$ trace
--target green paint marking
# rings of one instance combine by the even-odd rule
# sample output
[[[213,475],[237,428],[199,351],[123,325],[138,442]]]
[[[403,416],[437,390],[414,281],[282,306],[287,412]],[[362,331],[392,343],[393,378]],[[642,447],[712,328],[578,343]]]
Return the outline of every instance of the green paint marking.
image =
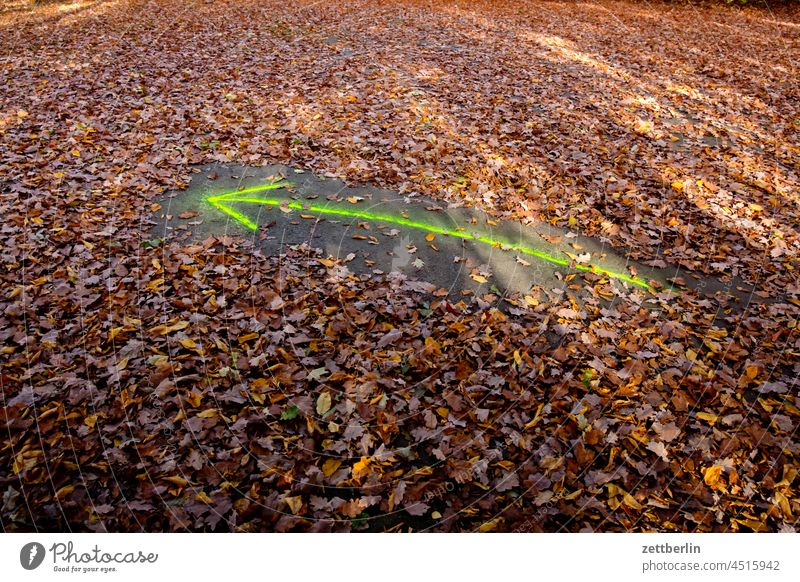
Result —
[[[253,196],[249,194],[283,188],[291,184],[283,181],[208,197],[206,201],[222,212],[228,215],[250,230],[257,230],[258,224],[231,206],[233,204],[258,204],[272,206],[280,206],[316,214],[359,218],[376,222],[384,222],[466,240],[476,241],[495,247],[516,251],[559,266],[570,266],[570,261],[549,254],[537,249],[518,244],[503,239],[470,234],[464,231],[445,228],[432,224],[413,220],[400,216],[379,214],[366,211],[318,205],[313,203],[304,204],[294,201],[287,201],[282,198]],[[633,284],[648,290],[654,290],[649,284],[637,278],[593,265],[574,264],[576,270],[603,274],[613,278]]]

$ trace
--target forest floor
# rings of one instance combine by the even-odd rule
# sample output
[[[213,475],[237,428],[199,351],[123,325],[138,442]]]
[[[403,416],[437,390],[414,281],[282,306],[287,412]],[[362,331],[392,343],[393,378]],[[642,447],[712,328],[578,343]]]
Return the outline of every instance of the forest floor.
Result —
[[[33,2],[18,0],[0,6],[0,405],[0,521],[4,531],[796,531],[798,521],[800,253],[800,12],[629,2],[440,1],[106,0]],[[192,237],[213,220],[207,208],[168,217],[166,205],[199,175],[212,183],[225,167],[285,164],[314,176],[481,212],[487,223],[546,225],[567,266],[521,293],[493,287],[492,264],[471,264],[467,276],[478,287],[453,295],[404,275],[348,269],[348,259],[301,243],[270,252],[264,244],[280,221],[246,219]],[[692,288],[641,285],[579,266],[601,254],[582,237],[650,269],[679,269]],[[435,252],[446,234],[430,232],[405,250]],[[277,213],[315,216],[312,193]],[[365,219],[359,241],[404,234],[400,217],[395,232],[378,231]],[[185,238],[152,234],[169,221],[186,223]],[[632,261],[624,276],[639,280]]]

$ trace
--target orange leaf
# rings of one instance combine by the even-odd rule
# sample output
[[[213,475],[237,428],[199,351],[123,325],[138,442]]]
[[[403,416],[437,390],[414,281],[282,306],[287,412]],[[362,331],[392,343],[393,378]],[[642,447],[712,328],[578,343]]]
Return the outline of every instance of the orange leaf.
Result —
[[[722,466],[717,465],[705,469],[704,474],[704,481],[709,487],[716,488],[720,480],[722,472]]]

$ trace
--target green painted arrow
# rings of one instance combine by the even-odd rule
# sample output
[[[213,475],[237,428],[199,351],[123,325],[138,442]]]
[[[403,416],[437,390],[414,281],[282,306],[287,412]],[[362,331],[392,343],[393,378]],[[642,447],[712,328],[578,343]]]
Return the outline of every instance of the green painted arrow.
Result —
[[[470,234],[461,230],[444,228],[438,225],[414,220],[401,216],[372,213],[364,210],[335,207],[327,205],[323,206],[313,203],[302,203],[279,197],[261,196],[256,194],[287,187],[291,182],[281,181],[250,188],[211,196],[206,199],[211,205],[232,218],[249,230],[257,230],[258,224],[232,206],[239,204],[257,204],[271,206],[280,206],[315,214],[358,218],[375,222],[382,222],[477,242],[518,252],[560,266],[570,266],[570,261],[549,254],[537,249],[498,238]],[[598,273],[648,289],[654,290],[649,284],[640,279],[592,265],[574,264],[573,268],[582,271]]]

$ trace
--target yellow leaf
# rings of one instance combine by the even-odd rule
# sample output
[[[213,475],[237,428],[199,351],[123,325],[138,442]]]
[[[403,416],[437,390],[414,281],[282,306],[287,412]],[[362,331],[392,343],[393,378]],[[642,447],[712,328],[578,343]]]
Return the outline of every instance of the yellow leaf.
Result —
[[[179,331],[188,327],[189,323],[188,321],[180,321],[172,325],[162,325],[156,326],[150,329],[150,333],[156,335],[165,335],[171,332]]]
[[[539,420],[541,411],[543,410],[544,404],[540,404],[533,419],[524,425],[524,430],[528,430],[534,426]]]
[[[265,378],[259,378],[251,381],[251,389],[258,391],[264,391],[270,387],[270,381]]]
[[[145,286],[147,290],[156,292],[160,292],[161,287],[164,285],[165,281],[163,278],[155,278],[148,282]],[[166,329],[167,329],[167,326],[157,326]],[[160,335],[164,333],[169,333],[166,331],[156,335]],[[156,333],[154,332],[151,330],[152,333]]]
[[[370,461],[368,457],[362,457],[360,461],[354,464],[352,470],[352,474],[355,479],[365,474],[369,471]]]
[[[195,500],[199,502],[206,503],[204,504],[210,505],[214,502],[213,501],[204,491],[202,491],[195,495]]]
[[[481,275],[475,274],[471,274],[470,277],[475,281],[481,284],[483,284],[487,283],[487,279]]]
[[[188,349],[194,349],[196,346],[196,342],[190,339],[183,339],[179,340],[180,345]]]
[[[431,242],[435,239],[435,234],[433,233],[428,233],[425,237],[426,241]]]
[[[130,397],[127,389],[123,389],[120,393],[120,401],[123,407],[124,408],[125,408],[130,405],[133,401]]]
[[[323,474],[327,477],[331,477],[339,468],[343,461],[336,459],[329,459],[324,462],[322,469]]]
[[[75,490],[75,485],[69,485],[61,488],[55,493],[54,497],[57,501],[61,499]]]
[[[346,201],[352,204],[355,204],[364,199],[362,198],[364,197],[355,196],[351,196],[346,198]]]
[[[752,365],[747,367],[745,371],[745,374],[748,379],[752,380],[756,378],[759,372],[759,370],[758,366]]]
[[[627,506],[638,511],[642,510],[644,506],[641,505],[633,496],[626,492],[623,496],[623,503]]]
[[[189,481],[181,477],[177,476],[172,476],[168,477],[164,477],[163,480],[171,483],[178,486],[183,487],[187,485]]]
[[[421,468],[414,471],[406,476],[408,477],[425,476],[429,476],[433,474],[433,469],[429,466],[425,466]]]
[[[327,392],[323,392],[318,398],[316,404],[316,408],[317,414],[322,415],[328,412],[331,408],[331,395]]]
[[[525,301],[529,306],[536,306],[539,304],[538,300],[529,295],[527,295],[523,297]]]
[[[112,328],[109,333],[108,340],[109,342],[114,341],[116,337],[126,329],[125,327],[115,327],[117,328]]]
[[[199,407],[202,398],[200,394],[194,391],[192,391],[185,395],[185,399],[191,406],[195,408]]]
[[[682,190],[684,187],[684,186],[683,182],[679,181],[675,181],[671,184],[674,189],[678,190]]]
[[[218,416],[218,411],[215,409],[206,409],[197,414],[197,417],[205,419],[206,418],[212,418]]]
[[[735,519],[734,521],[749,528],[755,532],[759,532],[766,531],[766,526],[761,522],[757,520],[753,519]]]
[[[484,533],[492,531],[496,529],[499,523],[500,519],[501,518],[497,518],[484,523],[479,527],[479,532]]]
[[[710,423],[716,423],[719,418],[719,416],[711,413],[701,412],[696,415],[698,419],[704,420]]]
[[[87,416],[84,420],[84,424],[90,428],[94,428],[96,424],[98,418],[98,414],[94,414]]]
[[[787,520],[792,520],[794,519],[793,515],[791,511],[791,507],[788,499],[783,493],[776,491],[774,498],[775,502],[781,510]]]
[[[441,355],[441,346],[433,337],[429,336],[425,338],[425,352],[428,354]]]
[[[12,465],[12,469],[15,474],[18,474],[23,471],[29,470],[36,466],[41,455],[41,452],[37,451],[27,451],[29,452],[17,455]]]
[[[294,515],[298,514],[302,507],[302,496],[295,496],[293,497],[285,497],[284,500],[287,504]]]
[[[705,469],[704,474],[704,481],[709,487],[716,488],[719,481],[721,477],[722,471],[722,466],[717,465]]]
[[[517,366],[521,365],[523,360],[522,359],[520,354],[518,350],[513,351],[513,357],[515,362]]]

